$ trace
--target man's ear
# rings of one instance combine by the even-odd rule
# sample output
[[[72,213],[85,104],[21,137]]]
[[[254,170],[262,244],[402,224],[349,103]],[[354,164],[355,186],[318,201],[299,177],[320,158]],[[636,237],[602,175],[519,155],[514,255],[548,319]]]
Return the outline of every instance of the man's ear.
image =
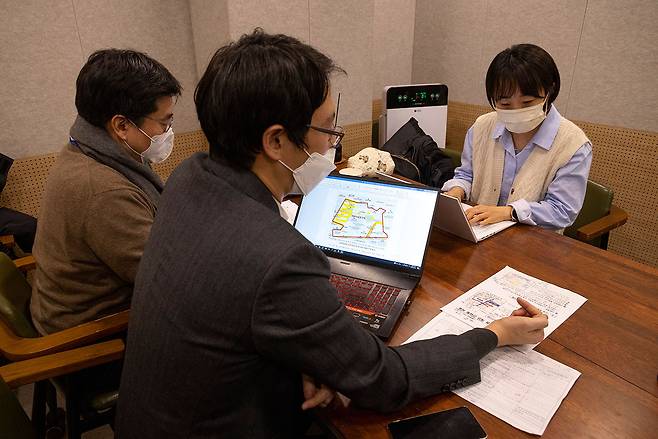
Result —
[[[110,133],[114,133],[117,137],[123,140],[127,140],[127,132],[128,126],[131,122],[124,116],[120,115],[116,115],[108,122],[107,126]]]
[[[278,123],[269,127],[263,132],[262,139],[263,153],[269,158],[274,161],[278,161],[282,158],[281,151],[284,144],[289,141],[284,127]]]

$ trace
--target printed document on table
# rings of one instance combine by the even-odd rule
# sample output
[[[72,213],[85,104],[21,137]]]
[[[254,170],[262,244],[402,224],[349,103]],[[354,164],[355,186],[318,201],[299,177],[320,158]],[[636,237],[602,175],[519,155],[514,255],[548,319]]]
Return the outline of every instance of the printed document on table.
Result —
[[[507,347],[496,349],[480,360],[481,372],[481,382],[453,391],[459,396],[515,427],[532,434],[541,435],[580,374],[581,373],[535,351],[523,352]],[[443,311],[408,339],[405,343],[450,334],[459,335],[473,328],[469,325]]]
[[[542,435],[563,400],[581,373],[533,350],[523,353],[508,347],[496,349],[480,360],[482,382],[453,391],[458,395],[504,421],[517,428],[532,434]]]
[[[444,312],[439,314],[403,343],[404,344],[415,341],[434,338],[443,335],[459,335],[473,328],[460,320]]]
[[[544,331],[546,338],[550,334],[577,310],[587,299],[576,293],[543,281],[506,266],[497,273],[474,287],[442,308],[443,311],[457,318],[473,327],[484,327],[493,321],[508,316],[519,306],[515,298],[520,297],[525,299],[537,307],[548,316],[549,325]],[[537,344],[518,346],[517,348],[525,351],[533,349]]]

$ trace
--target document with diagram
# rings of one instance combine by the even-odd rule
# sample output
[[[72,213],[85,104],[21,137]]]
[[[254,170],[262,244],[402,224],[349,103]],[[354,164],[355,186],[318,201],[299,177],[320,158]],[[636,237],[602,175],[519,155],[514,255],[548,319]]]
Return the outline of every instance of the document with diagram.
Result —
[[[481,374],[481,382],[453,391],[458,395],[518,429],[534,434],[541,435],[573,385],[580,375],[578,371],[535,351],[521,352],[509,347],[502,347],[494,350],[480,360]],[[458,335],[473,328],[461,320],[446,313],[442,312],[412,336],[405,343],[449,334]]]
[[[514,310],[520,308],[515,298],[520,297],[528,301],[537,307],[548,316],[549,325],[545,330],[546,338],[550,334],[573,314],[587,299],[581,295],[525,274],[507,266],[500,271],[471,289],[442,308],[443,311],[473,327],[484,327],[493,321],[510,315]],[[534,348],[537,344],[517,346],[519,350],[527,351]]]
[[[535,351],[523,353],[509,347],[502,347],[494,350],[480,361],[481,371],[481,383],[455,390],[454,393],[517,428],[532,434],[542,435],[562,402],[580,375],[578,371]]]

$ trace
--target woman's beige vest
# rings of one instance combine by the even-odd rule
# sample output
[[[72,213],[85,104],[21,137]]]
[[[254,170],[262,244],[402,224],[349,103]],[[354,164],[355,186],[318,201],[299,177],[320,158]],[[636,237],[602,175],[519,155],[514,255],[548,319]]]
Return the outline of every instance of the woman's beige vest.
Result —
[[[543,200],[550,184],[553,180],[557,171],[568,162],[577,150],[589,140],[580,128],[562,116],[561,121],[555,138],[549,150],[539,147],[535,147],[514,179],[508,199],[508,203],[521,199],[534,202]],[[473,179],[471,191],[471,200],[477,204],[496,205],[499,199],[503,175],[505,152],[504,147],[500,139],[493,139],[492,134],[497,121],[495,111],[479,117],[473,125],[473,152],[472,159]]]

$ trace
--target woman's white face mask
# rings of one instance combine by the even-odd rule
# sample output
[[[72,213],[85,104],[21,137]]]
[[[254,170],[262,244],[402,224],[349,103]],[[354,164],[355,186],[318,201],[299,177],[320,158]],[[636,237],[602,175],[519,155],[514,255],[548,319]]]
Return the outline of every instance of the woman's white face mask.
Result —
[[[534,106],[517,109],[509,110],[500,109],[496,107],[497,117],[498,121],[504,124],[508,131],[515,133],[525,133],[531,131],[544,121],[546,114],[543,109],[546,102],[546,98],[544,101]]]

